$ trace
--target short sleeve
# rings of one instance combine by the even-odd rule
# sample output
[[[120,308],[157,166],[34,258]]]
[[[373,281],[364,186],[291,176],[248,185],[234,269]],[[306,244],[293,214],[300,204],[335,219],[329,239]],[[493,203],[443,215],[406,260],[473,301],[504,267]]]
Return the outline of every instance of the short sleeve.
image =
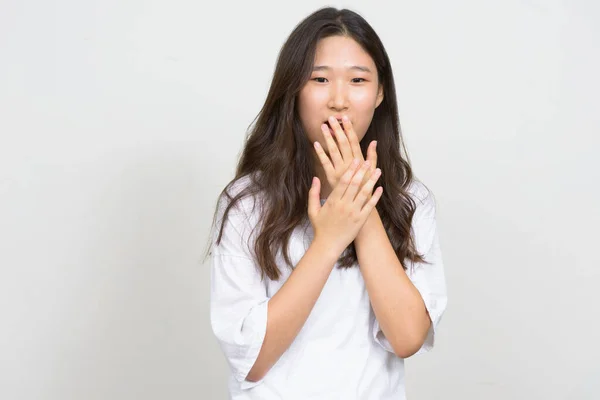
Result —
[[[258,385],[263,381],[252,382],[245,379],[257,358],[265,337],[267,322],[268,297],[265,283],[261,279],[259,271],[249,254],[247,243],[249,238],[248,219],[232,209],[224,229],[220,244],[215,243],[216,236],[213,232],[213,246],[211,254],[210,316],[212,329],[231,369],[233,375],[240,385],[240,389],[248,389]]]
[[[431,320],[431,325],[424,343],[415,354],[420,354],[433,349],[437,329],[447,305],[447,295],[444,270],[436,220],[436,213],[435,198],[431,192],[428,192],[422,200],[416,200],[417,206],[413,219],[412,228],[414,235],[416,248],[428,263],[412,262],[407,260],[407,274],[410,280],[420,293]],[[385,337],[376,318],[375,319],[373,329],[374,340],[388,351],[393,352],[391,345]]]

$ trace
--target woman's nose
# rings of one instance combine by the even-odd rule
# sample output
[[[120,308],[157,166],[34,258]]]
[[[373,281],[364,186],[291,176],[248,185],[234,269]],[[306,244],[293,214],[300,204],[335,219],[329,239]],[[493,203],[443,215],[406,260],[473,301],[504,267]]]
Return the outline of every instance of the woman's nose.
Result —
[[[347,91],[343,84],[332,85],[330,92],[329,105],[330,108],[343,109],[347,107],[348,103],[347,95]]]

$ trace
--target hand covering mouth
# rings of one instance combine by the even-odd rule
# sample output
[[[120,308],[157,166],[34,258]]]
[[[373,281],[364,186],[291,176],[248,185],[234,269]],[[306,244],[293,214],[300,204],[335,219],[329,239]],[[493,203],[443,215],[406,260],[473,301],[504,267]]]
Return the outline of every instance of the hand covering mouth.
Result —
[[[324,122],[328,127],[331,133],[332,131],[333,133],[333,130],[328,120],[324,121]],[[343,127],[343,122],[342,120],[338,120],[338,124],[342,127]]]

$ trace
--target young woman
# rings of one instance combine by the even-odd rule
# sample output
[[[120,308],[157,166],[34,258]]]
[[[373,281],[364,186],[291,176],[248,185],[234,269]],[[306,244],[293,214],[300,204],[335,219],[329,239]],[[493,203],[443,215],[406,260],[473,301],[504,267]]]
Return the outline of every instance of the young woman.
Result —
[[[401,138],[393,76],[389,59],[377,34],[363,18],[352,11],[324,8],[310,15],[297,26],[282,47],[268,96],[249,134],[235,176],[219,196],[211,238],[211,325],[231,369],[229,384],[231,399],[404,399],[404,358],[432,348],[436,328],[446,307],[446,288],[435,218],[435,201],[431,192],[414,177]]]

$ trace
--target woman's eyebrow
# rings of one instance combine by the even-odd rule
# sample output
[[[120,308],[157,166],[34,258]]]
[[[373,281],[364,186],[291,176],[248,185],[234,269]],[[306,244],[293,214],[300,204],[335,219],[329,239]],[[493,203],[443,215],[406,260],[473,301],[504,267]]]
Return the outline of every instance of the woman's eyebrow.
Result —
[[[355,65],[353,66],[346,67],[347,70],[357,70],[363,72],[371,73],[371,71],[368,67],[364,66]],[[331,70],[331,67],[323,65],[317,65],[313,67],[313,71],[322,71]]]

